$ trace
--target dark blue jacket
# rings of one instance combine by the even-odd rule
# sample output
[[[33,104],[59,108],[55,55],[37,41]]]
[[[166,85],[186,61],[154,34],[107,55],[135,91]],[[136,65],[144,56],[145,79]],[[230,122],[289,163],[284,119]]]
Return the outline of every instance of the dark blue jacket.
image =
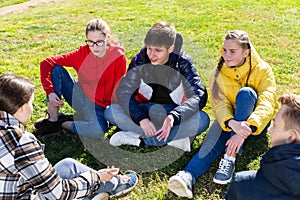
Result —
[[[260,168],[257,173],[250,177],[239,177],[237,176],[231,184],[229,190],[225,199],[232,200],[299,200],[300,198],[300,144],[286,144],[284,145],[280,145],[272,148],[261,158]]]
[[[117,93],[119,103],[126,113],[130,115],[134,122],[139,125],[140,121],[146,118],[149,118],[148,114],[141,108],[140,104],[141,102],[136,99],[137,94],[144,93],[144,97],[143,102],[147,102],[167,104],[174,104],[174,109],[168,114],[172,114],[174,118],[174,125],[178,124],[182,121],[188,119],[205,106],[207,101],[207,91],[201,80],[191,57],[182,50],[182,36],[177,33],[174,51],[169,56],[169,61],[164,65],[152,65],[147,54],[147,47],[142,48],[140,52],[133,57],[125,76],[121,81]],[[165,102],[155,102],[160,98],[167,101]]]

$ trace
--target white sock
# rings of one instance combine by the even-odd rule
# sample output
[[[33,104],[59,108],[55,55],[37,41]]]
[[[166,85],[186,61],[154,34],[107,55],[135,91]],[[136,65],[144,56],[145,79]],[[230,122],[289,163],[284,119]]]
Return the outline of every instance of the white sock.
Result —
[[[234,163],[235,163],[236,158],[231,156],[229,156],[226,154],[224,154],[224,159],[231,161]]]

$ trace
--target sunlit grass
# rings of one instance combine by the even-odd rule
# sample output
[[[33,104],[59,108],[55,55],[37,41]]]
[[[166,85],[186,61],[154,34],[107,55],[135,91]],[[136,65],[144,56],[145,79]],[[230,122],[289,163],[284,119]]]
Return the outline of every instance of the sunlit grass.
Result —
[[[33,131],[33,121],[43,116],[46,108],[45,95],[40,83],[39,74],[39,63],[47,57],[71,51],[84,44],[85,37],[84,32],[86,23],[92,18],[100,17],[107,21],[115,35],[124,46],[128,61],[143,45],[143,41],[146,31],[153,23],[162,20],[174,23],[176,28],[184,37],[184,50],[193,57],[199,73],[205,85],[218,56],[222,38],[228,30],[241,29],[249,33],[252,42],[263,59],[269,63],[273,68],[278,86],[278,94],[288,91],[299,93],[300,38],[299,33],[300,28],[299,5],[298,1],[268,0],[264,1],[248,0],[250,1],[208,0],[200,1],[196,0],[182,1],[171,0],[167,1],[140,1],[131,1],[113,0],[109,1],[85,0],[66,0],[55,3],[51,2],[32,7],[24,12],[13,13],[1,16],[0,39],[0,67],[1,73],[12,73],[27,77],[36,85],[35,98],[35,110],[31,121],[26,125],[29,131]],[[160,170],[139,174],[140,181],[135,190],[123,199],[176,199],[176,196],[167,190],[167,182],[168,178],[186,165],[196,151],[201,145],[204,135],[197,137],[193,144],[192,152],[184,154],[179,160]],[[46,155],[53,164],[65,157],[72,157],[94,168],[103,167],[86,149],[77,136],[67,134],[60,135],[43,141],[46,145]],[[224,197],[227,187],[211,183],[218,164],[217,160],[207,173],[199,178],[194,188],[195,199],[219,199]],[[237,163],[237,170],[258,169],[259,159],[268,146],[268,141],[251,141],[245,147],[244,153]],[[128,151],[141,152],[150,150],[125,147]],[[213,120],[210,103],[205,109]],[[13,1],[0,1],[0,6],[7,5]],[[61,111],[69,113],[73,111],[68,106]],[[108,133],[108,137],[113,133]]]

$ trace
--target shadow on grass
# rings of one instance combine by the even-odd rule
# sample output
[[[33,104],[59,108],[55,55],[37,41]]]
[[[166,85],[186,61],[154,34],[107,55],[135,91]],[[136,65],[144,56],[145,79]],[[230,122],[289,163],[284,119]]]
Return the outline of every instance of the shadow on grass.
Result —
[[[90,153],[85,144],[89,143],[93,144],[93,151],[99,151],[98,156],[103,158],[107,155],[114,155],[109,159],[110,163],[109,166],[113,165],[119,167],[118,163],[122,160],[121,170],[132,169],[133,166],[148,166],[149,168],[138,172],[142,185],[137,187],[146,188],[145,191],[151,191],[154,184],[160,185],[158,191],[154,190],[153,192],[161,193],[159,199],[171,200],[176,199],[181,199],[167,189],[166,185],[169,178],[184,168],[197,151],[201,144],[205,135],[199,136],[194,140],[192,151],[183,153],[182,151],[172,147],[150,147],[143,146],[139,147],[125,146],[119,147],[122,151],[131,153],[143,153],[145,155],[148,153],[154,153],[162,148],[164,148],[167,155],[179,153],[183,154],[177,160],[168,160],[169,156],[159,156],[156,161],[144,159],[142,161],[137,159],[138,160],[127,159],[127,162],[124,162],[124,158],[118,157],[123,155],[119,155],[114,152],[108,152],[109,148],[108,138],[112,133],[111,133],[103,139],[83,138],[68,132],[62,131],[61,134],[44,139],[40,138],[41,142],[46,144],[45,152],[46,156],[53,165],[64,158],[69,157],[76,159],[94,169],[98,169],[106,167],[109,164],[98,161],[100,159],[95,157],[95,153]],[[213,177],[217,169],[221,157],[219,157],[205,174],[199,178],[193,187],[194,199],[223,199],[228,188],[228,185],[222,186],[212,182]],[[236,172],[244,170],[254,169],[258,169],[261,156],[268,150],[269,142],[269,137],[264,137],[257,140],[250,140],[245,144],[242,156],[238,157],[236,163]],[[156,163],[163,159],[170,163],[164,167],[154,170]]]

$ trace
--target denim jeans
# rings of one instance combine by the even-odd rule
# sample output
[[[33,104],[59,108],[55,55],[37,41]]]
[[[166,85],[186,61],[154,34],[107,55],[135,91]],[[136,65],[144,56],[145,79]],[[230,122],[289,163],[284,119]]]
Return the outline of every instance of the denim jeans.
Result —
[[[72,124],[71,131],[80,135],[85,136],[98,138],[103,137],[104,133],[108,130],[108,123],[104,117],[104,112],[105,108],[102,107],[89,100],[82,90],[79,84],[77,84],[71,75],[67,71],[67,70],[60,66],[56,65],[52,70],[52,80],[54,87],[54,91],[60,99],[62,95],[67,102],[79,115],[74,115],[74,121]],[[80,118],[76,116],[81,116]]]
[[[235,133],[233,132],[227,132],[222,130],[220,125],[216,119],[210,128],[204,141],[201,147],[193,157],[183,171],[189,172],[192,176],[192,180],[193,184],[196,182],[197,178],[204,174],[209,168],[212,164],[219,156],[220,154],[225,153],[226,147],[225,145],[228,139]],[[255,108],[257,100],[257,96],[256,92],[252,89],[248,87],[244,87],[238,92],[236,99],[236,109],[234,115],[234,119],[238,121],[244,121],[248,118]],[[246,140],[250,139],[259,138],[265,135],[270,124],[270,122],[265,128],[259,136],[250,135]],[[242,152],[242,146],[238,154],[236,154],[240,156]]]
[[[197,135],[203,132],[208,128],[210,120],[208,115],[204,112],[200,111],[188,119],[184,121],[178,125],[176,125],[171,129],[170,134],[166,142],[157,140],[157,136],[147,137],[144,133],[140,126],[133,122],[133,121],[124,111],[120,105],[116,104],[111,104],[105,111],[105,118],[112,124],[119,127],[120,129],[134,132],[141,136],[146,145],[151,146],[161,146],[166,144],[171,141],[188,137],[192,137]],[[144,110],[149,113],[149,116],[158,131],[160,129],[168,113],[173,109],[175,105],[171,104],[162,104],[146,103],[142,104]]]
[[[73,179],[79,176],[79,175],[88,171],[92,171],[97,172],[93,169],[92,169],[85,165],[71,158],[67,158],[58,162],[54,167],[55,170],[61,179]],[[110,180],[111,181],[105,182],[101,182],[100,185],[99,189],[95,192],[94,197],[95,194],[113,191],[117,186],[118,184],[118,179],[115,177]],[[93,196],[89,197],[83,198],[86,200],[90,199]]]
[[[243,171],[235,173],[233,177],[233,180],[230,184],[230,186],[225,197],[226,200],[239,199],[236,194],[239,193],[238,197],[239,196],[243,196],[244,193],[242,191],[248,190],[250,191],[254,189],[255,188],[251,187],[257,183],[259,188],[259,186],[262,186],[260,178],[257,177],[257,170],[250,170],[246,171]],[[250,199],[254,199],[256,198],[252,195]],[[239,189],[236,189],[236,185],[240,186]],[[266,199],[266,197],[261,197],[261,199]],[[269,189],[264,188],[266,192]],[[249,200],[249,196],[247,196],[248,198]],[[277,197],[279,196],[276,197],[279,199],[281,199]],[[253,191],[254,193],[256,192],[254,191]],[[238,191],[241,190],[240,192]]]

